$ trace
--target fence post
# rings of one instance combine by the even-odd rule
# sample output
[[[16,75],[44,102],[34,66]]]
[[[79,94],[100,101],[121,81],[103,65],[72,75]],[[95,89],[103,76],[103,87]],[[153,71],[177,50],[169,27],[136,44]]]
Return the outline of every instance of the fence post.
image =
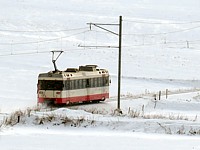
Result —
[[[189,41],[185,41],[187,42],[187,48],[189,48]]]
[[[161,100],[161,91],[159,91],[159,100]]]
[[[166,100],[168,97],[168,89],[166,89]]]

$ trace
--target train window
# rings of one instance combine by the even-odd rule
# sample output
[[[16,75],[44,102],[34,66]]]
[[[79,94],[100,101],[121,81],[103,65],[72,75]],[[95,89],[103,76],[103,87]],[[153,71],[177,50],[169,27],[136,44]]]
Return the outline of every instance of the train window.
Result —
[[[109,84],[109,77],[103,77],[103,86],[108,86]]]
[[[101,78],[97,78],[97,86],[100,87],[101,87]]]
[[[105,78],[106,82],[105,80],[105,85],[108,86],[109,84],[109,77],[107,77]]]
[[[74,89],[77,89],[77,80],[74,80]]]
[[[80,89],[79,80],[76,80],[76,89]]]
[[[40,80],[38,81],[40,90],[63,90],[64,85],[63,82],[64,81],[52,80]]]
[[[73,90],[74,88],[74,81],[72,79],[70,82],[70,90]]]
[[[97,78],[83,79],[74,80],[66,81],[65,82],[65,90],[70,90],[81,89],[88,88],[97,87],[108,86],[109,84],[109,77],[101,77]],[[58,89],[60,88],[56,85],[57,87],[54,88],[58,88]],[[63,85],[61,85],[60,89],[61,87],[62,88]],[[62,84],[62,80],[61,83]]]
[[[82,88],[86,88],[86,79],[82,79]]]
[[[81,80],[77,80],[79,81],[79,85],[78,88],[81,89],[83,84],[82,85],[82,80],[80,79]]]
[[[100,78],[100,85],[103,86],[103,78]]]
[[[77,80],[74,80],[74,89],[77,89]]]
[[[97,78],[94,78],[94,87],[98,87],[98,83],[97,85],[98,81],[97,83]]]
[[[103,77],[103,86],[107,85],[106,84],[106,77]]]
[[[99,87],[103,86],[103,78],[99,78]]]
[[[92,78],[88,80],[90,81],[90,87],[94,87],[94,83],[93,85],[94,81],[94,79]]]
[[[77,80],[76,81],[76,89],[80,89],[81,87],[81,80],[79,79]]]
[[[89,79],[86,79],[86,87],[90,87],[90,83]]]
[[[70,81],[65,81],[65,88],[66,90],[70,90]]]
[[[97,87],[100,87],[100,78],[97,78],[97,82],[96,80],[97,84]]]

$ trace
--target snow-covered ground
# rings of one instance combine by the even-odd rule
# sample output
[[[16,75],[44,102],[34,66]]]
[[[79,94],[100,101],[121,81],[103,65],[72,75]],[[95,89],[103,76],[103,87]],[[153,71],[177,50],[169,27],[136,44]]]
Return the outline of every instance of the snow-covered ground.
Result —
[[[37,83],[37,77],[40,72],[46,72],[53,69],[50,50],[64,50],[65,52],[58,61],[58,66],[61,70],[70,67],[76,67],[87,64],[96,64],[109,70],[112,81],[110,88],[110,94],[111,98],[100,104],[80,105],[52,110],[31,111],[31,117],[24,116],[20,123],[12,127],[0,128],[0,144],[3,149],[62,149],[66,148],[73,149],[152,149],[187,149],[200,150],[200,144],[199,131],[200,133],[199,119],[200,95],[198,91],[200,84],[199,59],[200,55],[199,34],[200,2],[196,0],[172,0],[164,1],[154,0],[130,1],[110,0],[106,1],[98,0],[61,0],[57,1],[51,0],[36,0],[32,1],[24,0],[0,0],[0,76],[1,80],[0,101],[0,121],[4,120],[6,116],[17,110],[24,110],[35,107],[37,103],[36,87]],[[118,116],[114,114],[117,104],[117,78],[118,50],[109,48],[83,48],[78,46],[98,45],[113,46],[118,46],[118,37],[92,26],[92,31],[86,23],[118,23],[119,15],[123,16],[122,66],[121,107],[124,115]],[[155,101],[152,95],[156,94],[160,91],[165,94],[166,89],[170,90],[168,98],[163,94],[160,101]],[[80,122],[74,126],[74,122],[62,123],[62,117],[67,117]],[[44,119],[43,125],[39,125],[38,119],[45,118],[53,115],[55,119],[50,122]],[[114,32],[118,32],[118,26],[105,26]],[[59,144],[55,144],[57,140]]]
[[[139,133],[121,132],[114,132],[102,130],[94,131],[89,130],[71,129],[55,129],[51,130],[47,129],[23,128],[24,129],[18,128],[14,131],[8,131],[7,134],[3,134],[0,141],[1,145],[4,149],[19,149],[23,150],[28,149],[32,150],[39,149],[47,150],[62,149],[66,148],[69,149],[86,149],[90,150],[94,149],[99,150],[103,149],[107,150],[114,149],[125,149],[129,150],[134,149],[139,149],[143,150],[150,149],[157,149],[155,150],[164,149],[173,149],[180,150],[184,149],[199,150],[199,142],[200,142],[198,137],[177,136],[163,135],[156,135]]]

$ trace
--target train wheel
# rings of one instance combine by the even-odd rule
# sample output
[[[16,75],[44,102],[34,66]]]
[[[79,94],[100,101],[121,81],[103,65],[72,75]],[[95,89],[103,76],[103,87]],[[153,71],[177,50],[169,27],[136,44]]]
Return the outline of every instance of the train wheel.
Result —
[[[92,103],[99,103],[101,101],[99,100],[96,100],[92,101]]]

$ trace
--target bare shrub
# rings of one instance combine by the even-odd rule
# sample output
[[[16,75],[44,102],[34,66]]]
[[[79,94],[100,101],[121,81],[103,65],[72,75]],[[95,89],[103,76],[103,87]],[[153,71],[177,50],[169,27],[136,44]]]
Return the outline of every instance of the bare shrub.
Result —
[[[55,121],[57,117],[56,114],[50,113],[52,114],[43,115],[42,117],[36,116],[36,119],[35,117],[36,124],[40,124],[38,125],[45,124],[47,122],[51,122]]]
[[[177,131],[177,134],[181,134],[182,135],[186,133],[184,125],[180,126],[182,127]]]
[[[84,117],[80,117],[80,118],[74,120],[73,122],[73,126],[76,127],[80,127],[81,125],[81,123],[82,125],[84,121],[86,121]]]
[[[170,127],[165,126],[160,123],[157,122],[159,126],[163,129],[164,129],[166,134],[172,134],[172,132],[170,128]]]
[[[25,115],[25,113],[20,110],[18,111],[16,111],[9,116],[5,118],[5,121],[4,119],[3,124],[6,126],[10,126],[8,125],[12,126],[18,124],[16,123],[20,123],[21,120],[22,122],[22,117],[26,116]]]
[[[27,108],[26,110],[26,114],[29,118],[31,115],[31,110],[32,112],[31,108]]]
[[[44,124],[45,120],[45,118],[43,117],[36,116],[35,121],[37,122],[35,124],[41,125]]]
[[[196,115],[193,121],[193,122],[197,121],[198,117],[197,115]]]
[[[62,124],[67,125],[67,124],[71,124],[73,122],[72,119],[68,118],[70,117],[65,116],[61,118],[60,119]]]
[[[200,129],[194,129],[191,127],[189,131],[189,134],[192,135],[200,135]]]
[[[141,116],[141,115],[140,111],[134,110],[129,110],[128,114],[129,116],[129,117],[133,118],[137,118]]]

